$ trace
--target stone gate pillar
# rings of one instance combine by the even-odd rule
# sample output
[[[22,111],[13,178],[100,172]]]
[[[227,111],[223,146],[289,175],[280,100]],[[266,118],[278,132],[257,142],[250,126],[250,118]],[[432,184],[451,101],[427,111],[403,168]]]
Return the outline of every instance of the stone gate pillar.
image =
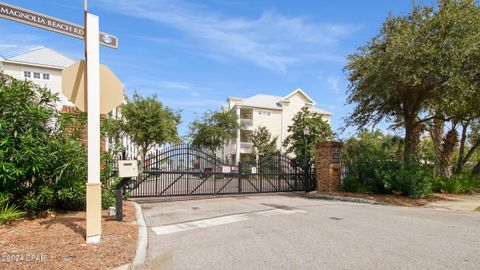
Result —
[[[315,162],[317,185],[318,192],[336,192],[341,191],[341,149],[343,144],[341,142],[331,141],[325,142],[320,142],[316,144],[315,155]]]

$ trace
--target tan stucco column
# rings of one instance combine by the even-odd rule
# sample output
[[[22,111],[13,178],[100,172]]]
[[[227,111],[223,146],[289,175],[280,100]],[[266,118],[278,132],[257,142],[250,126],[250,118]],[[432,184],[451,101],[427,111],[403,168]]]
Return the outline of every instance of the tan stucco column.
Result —
[[[99,243],[101,236],[101,183],[86,183],[86,193],[87,197],[86,206],[86,215],[87,213],[86,222],[86,238],[87,242],[92,243]]]

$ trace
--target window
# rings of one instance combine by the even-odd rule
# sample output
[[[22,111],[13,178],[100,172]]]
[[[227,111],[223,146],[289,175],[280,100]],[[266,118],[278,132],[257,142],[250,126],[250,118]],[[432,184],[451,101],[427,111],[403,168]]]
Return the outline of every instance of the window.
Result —
[[[31,72],[29,71],[24,71],[24,77],[26,78],[30,78],[31,76]]]
[[[270,116],[271,114],[271,112],[263,111],[258,111],[258,115],[263,116]]]
[[[40,79],[40,73],[36,72],[35,73],[34,71],[33,76],[35,79]]]
[[[43,79],[45,80],[49,80],[50,78],[49,74],[47,73],[43,73]]]

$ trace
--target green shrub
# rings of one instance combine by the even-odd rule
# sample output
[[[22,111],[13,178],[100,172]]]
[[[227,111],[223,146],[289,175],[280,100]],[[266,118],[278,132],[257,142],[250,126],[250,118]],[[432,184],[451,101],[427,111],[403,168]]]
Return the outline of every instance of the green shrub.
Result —
[[[432,176],[432,170],[430,167],[417,163],[413,162],[409,164],[405,164],[401,165],[399,169],[395,172],[394,176],[394,180],[392,182],[392,191],[396,191],[400,192],[405,195],[409,196],[413,198],[422,198],[426,197],[430,195],[432,191],[432,186],[431,182]]]
[[[107,188],[102,188],[102,209],[107,209],[111,206],[114,206],[116,201],[115,196],[115,192],[113,188],[111,188],[105,187]]]
[[[0,74],[0,191],[10,194],[9,201],[13,204],[28,212],[37,212],[49,209],[58,209],[75,210],[85,208],[84,196],[87,167],[85,147],[81,145],[79,138],[85,123],[85,113],[58,113],[54,107],[58,97],[45,88],[40,87],[28,81],[19,81]]]
[[[401,140],[393,136],[385,135],[379,131],[373,132],[362,132],[356,137],[350,138],[345,144],[343,155],[344,164],[346,171],[343,181],[343,190],[351,192],[386,194],[398,192],[411,197],[420,198],[427,196],[431,193],[431,186],[432,170],[429,166],[418,163],[404,164],[401,158]]]
[[[381,193],[379,194],[391,193],[392,182],[396,172],[399,168],[401,163],[397,160],[399,146],[396,137],[385,135],[378,130],[374,132],[362,132],[355,137],[350,138],[345,144],[344,150],[342,154],[346,172],[343,182],[343,188],[345,191],[366,193]]]
[[[11,194],[6,193],[1,191],[0,196],[0,224],[4,224],[12,221],[21,217],[25,214],[24,212],[20,211],[16,205],[9,205],[9,201],[11,198]]]
[[[16,205],[9,205],[9,203],[7,203],[2,206],[0,206],[0,224],[4,224],[12,221],[19,218],[23,217],[25,214],[25,212],[20,211]]]
[[[9,201],[11,198],[11,194],[9,194],[5,192],[0,192],[0,206],[2,206],[9,202]]]
[[[386,194],[391,192],[392,180],[400,164],[395,161],[360,159],[353,163],[346,164],[346,170],[347,172],[343,181],[343,190],[352,192]]]
[[[112,167],[113,162],[112,156],[108,153],[106,153],[101,156],[101,159],[103,166],[101,173],[102,191],[102,209],[107,209],[111,206],[115,206],[115,188],[117,184],[120,180],[113,170],[113,165]]]
[[[80,182],[76,182],[73,186],[69,187],[64,187],[58,191],[57,202],[55,203],[56,207],[60,209],[71,210],[81,210],[85,208],[86,196],[86,187],[84,183]]]
[[[219,174],[215,174],[214,176],[214,179],[218,180],[222,180],[226,178],[225,177],[223,173]]]
[[[38,201],[36,197],[33,197],[25,196],[22,201],[23,205],[23,210],[24,210],[30,213],[37,212],[39,208],[38,205]]]
[[[480,191],[480,180],[474,177],[467,173],[459,173],[458,174],[454,174],[451,178],[447,179],[437,177],[433,179],[432,184],[432,189],[434,192],[449,193],[457,194],[470,193],[476,192]]]

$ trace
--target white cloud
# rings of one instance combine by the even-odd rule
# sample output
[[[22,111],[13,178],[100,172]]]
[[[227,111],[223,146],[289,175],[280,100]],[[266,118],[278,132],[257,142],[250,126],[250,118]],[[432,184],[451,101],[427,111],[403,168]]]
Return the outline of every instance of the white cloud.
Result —
[[[175,89],[179,89],[188,90],[192,89],[192,85],[186,82],[178,81],[159,81],[158,83],[158,87],[162,88]]]
[[[326,81],[331,88],[332,89],[336,92],[334,93],[340,93],[340,88],[339,86],[340,78],[335,76],[331,76],[327,77]]]
[[[39,45],[43,44],[44,39],[40,36],[39,35],[21,32],[8,31],[6,27],[2,27],[4,29],[0,28],[0,44],[8,45],[12,44],[17,45]]]
[[[321,60],[338,59],[330,53],[325,53],[326,48],[331,47],[343,37],[357,29],[348,25],[329,23],[318,23],[303,17],[296,17],[283,15],[275,11],[265,11],[256,18],[228,17],[212,11],[201,5],[195,5],[185,1],[153,0],[136,1],[132,0],[117,1],[113,0],[101,0],[102,4],[108,6],[109,10],[115,10],[123,14],[150,20],[170,27],[182,32],[195,41],[196,50],[205,50],[204,55],[214,55],[216,59],[231,58],[237,58],[274,71],[282,73],[286,72],[289,66],[316,58]]]
[[[191,97],[197,99],[204,94],[209,95],[211,88],[195,85],[184,81],[164,80],[153,78],[146,76],[141,77],[135,76],[130,76],[123,79],[128,94],[132,94],[136,91],[140,91],[143,95],[155,95],[163,99],[174,96],[183,99]],[[201,104],[209,100],[199,101],[192,100],[189,105],[196,104]],[[172,104],[181,106],[186,104],[171,102]]]
[[[184,111],[197,112],[202,112],[208,109],[219,109],[222,105],[226,105],[224,101],[205,98],[180,99],[176,98],[163,97],[161,100],[163,102],[167,105],[175,108],[179,108]]]
[[[336,94],[341,94],[345,92],[346,91],[346,87],[344,81],[340,76],[331,74],[327,75],[322,72],[318,75],[318,78],[324,87],[325,87],[329,90],[333,91]]]

